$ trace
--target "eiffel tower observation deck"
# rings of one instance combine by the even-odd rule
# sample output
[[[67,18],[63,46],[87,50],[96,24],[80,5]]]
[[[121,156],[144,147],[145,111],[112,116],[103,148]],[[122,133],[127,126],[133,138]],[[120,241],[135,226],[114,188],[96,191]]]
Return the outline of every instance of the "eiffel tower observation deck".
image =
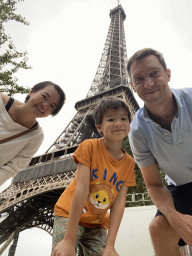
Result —
[[[75,172],[77,167],[73,160],[72,155],[75,150],[82,141],[86,139],[100,137],[95,127],[92,113],[98,100],[106,96],[114,95],[122,98],[128,103],[132,117],[139,107],[133,95],[132,89],[129,84],[128,77],[126,71],[126,64],[127,54],[124,27],[124,22],[127,16],[119,3],[118,6],[110,11],[110,17],[111,21],[97,71],[90,88],[85,99],[76,102],[75,107],[77,112],[67,126],[50,147],[45,154],[33,158],[27,168],[19,173],[13,180],[12,185],[0,194],[0,213],[4,220],[0,222],[0,244],[6,241],[6,246],[10,243],[17,230],[21,231],[33,227],[38,227],[52,234],[53,218],[53,209],[56,202],[63,190],[68,186],[75,176]],[[1,248],[0,253],[4,250]]]

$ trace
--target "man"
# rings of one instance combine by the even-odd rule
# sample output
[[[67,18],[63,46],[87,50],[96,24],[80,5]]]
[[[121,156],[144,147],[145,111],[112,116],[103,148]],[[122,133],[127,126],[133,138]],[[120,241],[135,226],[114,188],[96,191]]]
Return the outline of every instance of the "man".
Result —
[[[131,84],[134,90],[144,102],[144,107],[138,110],[133,119],[129,135],[130,143],[135,159],[141,170],[150,196],[158,209],[156,216],[150,226],[150,232],[156,256],[180,256],[178,241],[182,241],[191,246],[192,242],[192,208],[192,108],[192,89],[170,89],[168,82],[170,81],[171,73],[167,68],[162,55],[155,50],[146,48],[137,52],[128,60],[127,70],[131,80]],[[171,185],[167,188],[163,185],[159,171],[159,168],[169,176],[168,181]]]

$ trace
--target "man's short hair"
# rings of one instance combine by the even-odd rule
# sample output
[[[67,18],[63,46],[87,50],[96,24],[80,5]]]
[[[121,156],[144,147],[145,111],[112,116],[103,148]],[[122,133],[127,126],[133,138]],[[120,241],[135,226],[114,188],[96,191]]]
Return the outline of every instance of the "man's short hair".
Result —
[[[167,71],[167,67],[162,53],[161,53],[156,50],[149,48],[145,48],[143,49],[142,49],[138,51],[130,58],[129,59],[127,65],[127,71],[130,78],[131,80],[131,74],[130,69],[132,64],[137,61],[140,60],[141,60],[147,57],[148,56],[153,55],[157,57],[159,61],[159,62],[163,67],[165,71]]]
[[[103,119],[103,115],[107,112],[108,109],[112,109],[111,108],[116,110],[122,107],[127,111],[128,117],[129,122],[131,122],[131,115],[127,103],[120,98],[119,97],[115,97],[109,96],[111,97],[105,97],[100,101],[99,101],[94,110],[93,115],[95,122],[96,125],[100,125],[101,124]]]

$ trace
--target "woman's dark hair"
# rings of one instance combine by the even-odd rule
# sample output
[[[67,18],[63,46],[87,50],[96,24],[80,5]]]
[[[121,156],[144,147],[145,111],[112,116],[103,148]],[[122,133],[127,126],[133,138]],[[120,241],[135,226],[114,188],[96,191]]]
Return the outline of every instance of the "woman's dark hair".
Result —
[[[37,83],[39,84],[34,85],[31,89],[32,92],[36,92],[43,89],[48,86],[52,85],[58,92],[60,96],[60,101],[57,108],[53,111],[51,115],[54,116],[60,111],[66,99],[65,93],[64,92],[59,85],[58,85],[54,83],[49,81],[44,81],[46,82]],[[30,96],[28,94],[25,99],[25,103],[29,100]]]

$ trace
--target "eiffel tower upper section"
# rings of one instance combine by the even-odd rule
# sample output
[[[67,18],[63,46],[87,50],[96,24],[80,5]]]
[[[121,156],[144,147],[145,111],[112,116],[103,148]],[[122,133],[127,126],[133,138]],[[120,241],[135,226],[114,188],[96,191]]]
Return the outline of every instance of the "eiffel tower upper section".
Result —
[[[98,137],[99,136],[94,128],[93,121],[91,117],[91,113],[95,104],[98,99],[97,95],[106,94],[104,93],[109,92],[115,88],[121,86],[129,88],[130,94],[129,99],[126,99],[129,103],[131,113],[134,114],[138,106],[132,94],[132,90],[129,85],[128,78],[126,71],[126,64],[127,54],[125,38],[124,25],[124,21],[126,17],[125,13],[121,5],[118,4],[118,6],[110,11],[110,16],[111,20],[100,62],[91,86],[89,90],[85,99],[81,101],[76,103],[75,107],[78,111],[75,116],[61,134],[47,151],[47,152],[51,152],[74,146],[80,144],[84,140],[88,138]]]
[[[98,68],[90,89],[86,97],[90,97],[99,93],[103,92],[121,84],[128,86],[128,81],[125,69],[125,60],[127,56],[125,37],[124,28],[124,21],[126,17],[125,13],[121,5],[119,5],[110,11],[110,16],[111,20],[107,36],[101,58]]]

